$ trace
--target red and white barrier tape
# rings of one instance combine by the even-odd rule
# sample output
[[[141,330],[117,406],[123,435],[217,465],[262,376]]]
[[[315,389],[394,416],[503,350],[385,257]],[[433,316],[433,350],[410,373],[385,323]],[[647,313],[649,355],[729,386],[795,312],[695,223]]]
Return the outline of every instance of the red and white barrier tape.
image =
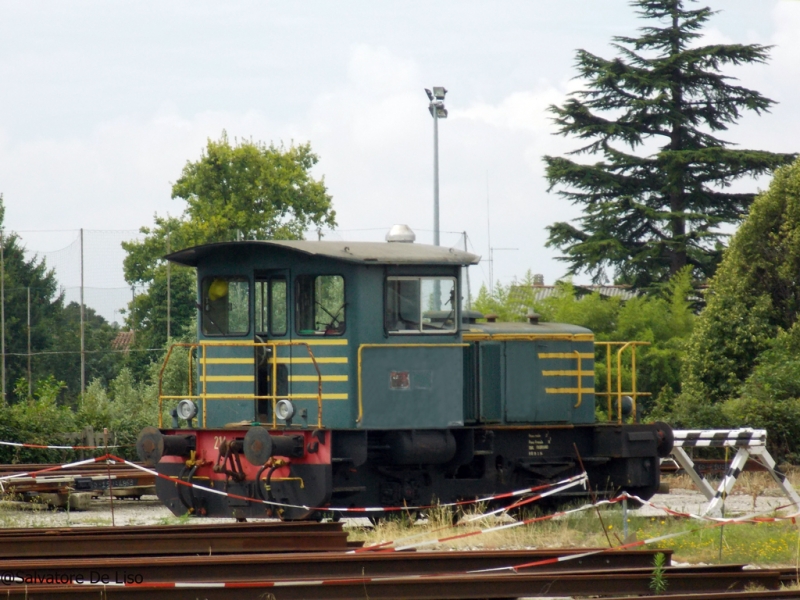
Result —
[[[230,589],[267,588],[313,586],[348,585],[387,582],[397,582],[447,576],[457,576],[467,574],[487,574],[508,571],[517,572],[526,569],[580,559],[595,555],[653,544],[701,530],[722,526],[725,523],[713,523],[705,527],[667,534],[609,548],[593,550],[577,554],[572,554],[503,567],[475,570],[464,573],[445,573],[410,575],[345,578],[339,579],[301,579],[227,582],[189,582],[109,583],[105,584],[85,582],[72,582],[91,587],[128,587],[140,589]],[[480,533],[486,533],[499,530],[554,518],[621,502],[628,495],[621,495],[615,498],[581,506],[577,508],[498,527],[489,528],[481,531],[442,539],[437,541],[446,541]],[[397,550],[419,546],[419,545],[396,548]]]
[[[467,500],[436,505],[389,507],[364,507],[360,508],[324,506],[316,507],[283,503],[243,496],[199,485],[159,473],[154,470],[111,454],[101,456],[38,470],[14,474],[0,477],[0,487],[3,482],[26,477],[34,478],[50,473],[104,461],[119,462],[141,471],[176,484],[206,492],[235,499],[286,508],[299,508],[305,510],[319,510],[331,512],[357,513],[420,510],[441,507],[456,507],[522,496],[550,488],[548,491],[532,496],[510,506],[472,517],[467,522],[478,520],[555,494],[578,485],[585,486],[588,478],[585,473],[548,484],[471,500]],[[616,498],[535,519],[517,522],[523,524],[556,516],[560,516],[606,504],[620,502],[624,497],[662,511],[673,516],[723,524],[771,522],[786,520],[794,520],[800,517],[800,511],[784,516],[760,517],[756,514],[741,517],[723,518],[677,511],[664,506],[658,505],[634,495],[624,492]],[[771,509],[765,515],[794,505],[791,504]]]
[[[707,526],[667,534],[603,549],[593,550],[582,553],[565,555],[516,565],[469,571],[468,575],[506,571],[517,572],[521,570],[584,558],[604,553],[650,545],[703,530],[729,525],[796,520],[800,512],[791,515],[766,517],[760,516],[772,513],[785,507],[745,516],[729,518],[716,518],[675,511],[666,507],[660,506],[627,493],[623,493],[617,497],[550,514],[502,525],[412,544],[396,546],[398,542],[420,536],[404,538],[359,550],[371,550],[388,545],[395,545],[396,551],[411,549],[494,532],[548,520],[618,503],[625,499],[632,499],[678,517],[696,519],[709,522]],[[445,575],[459,575],[464,573],[446,573],[387,577],[370,577],[339,579],[226,582],[164,582],[142,583],[83,583],[91,587],[136,587],[142,589],[173,589],[244,588],[335,585],[346,583],[365,583],[385,581],[397,581]],[[112,455],[70,463],[33,472],[5,477],[4,480],[25,475],[30,476],[107,460],[121,462],[138,469],[180,484],[198,488],[207,492],[253,501],[277,504],[236,495],[174,479]],[[551,485],[549,490],[527,500],[532,501],[546,497],[585,483],[587,476],[582,474]],[[497,495],[496,498],[522,495],[529,490]],[[339,510],[328,508],[321,508],[321,510]]]
[[[760,514],[768,514],[796,505],[793,503],[772,508],[765,513],[755,513],[738,517],[732,517],[728,518],[705,515],[676,511],[668,507],[656,504],[625,492],[620,495],[661,511],[671,516],[710,522],[725,524],[774,522],[786,520],[794,520],[800,516],[800,511],[789,515],[782,516],[778,515],[769,517],[761,517]]]
[[[110,454],[102,456],[34,471],[26,472],[0,477],[0,488],[3,482],[25,477],[35,478],[44,474],[108,460],[122,463],[153,476],[159,478],[204,492],[235,499],[283,508],[298,508],[304,510],[320,510],[328,512],[357,513],[374,513],[415,510],[424,510],[437,507],[455,507],[522,496],[556,486],[563,486],[572,487],[576,485],[585,485],[587,480],[586,474],[575,476],[562,481],[476,499],[437,505],[391,507],[364,507],[360,508],[342,507],[314,507],[277,502],[244,496],[196,484],[165,475],[144,466]],[[535,497],[529,501],[551,495],[556,492],[551,492]]]
[[[18,443],[14,442],[0,441],[0,445],[25,448],[38,449],[69,450],[104,450],[112,448],[119,448],[119,445],[95,446],[81,446],[59,445],[45,445],[26,443]]]
[[[439,507],[455,507],[521,496],[543,489],[558,485],[563,482],[548,484],[476,499],[436,505],[404,506],[396,507],[334,507],[330,506],[316,507],[283,503],[243,496],[199,485],[162,474],[143,466],[111,455],[106,456],[165,480],[201,491],[240,500],[284,508],[298,508],[304,510],[319,510],[329,512],[354,513],[372,513],[426,510]],[[563,481],[573,481],[569,487],[580,484],[584,486],[587,479],[585,473]],[[102,460],[103,456],[97,460]]]
[[[106,455],[102,457],[87,459],[71,463],[68,463],[34,471],[19,473],[0,477],[0,483],[18,478],[29,477],[35,478],[45,473],[50,473],[57,471],[81,466],[94,463],[109,457],[111,455]]]
[[[358,553],[370,551],[398,550],[437,543],[489,532],[489,530],[484,530],[441,539],[423,542],[417,545],[405,545],[398,548],[390,548],[394,545],[441,531],[453,529],[453,525],[440,528],[413,535],[362,547],[347,552],[350,553]],[[531,497],[525,503],[536,501],[577,485],[585,485],[588,477],[586,473],[544,486],[539,486],[538,490],[550,487],[556,487],[560,488]],[[461,522],[464,524],[488,517],[521,504],[517,502],[515,505],[487,513],[483,513]]]
[[[762,516],[787,507],[793,504],[771,509],[762,513],[756,513],[740,517],[724,518],[714,518],[675,511],[643,500],[633,495],[623,492],[620,496],[559,514],[548,516],[550,518],[593,508],[600,505],[618,503],[625,499],[633,499],[650,506],[661,510],[673,516],[696,519],[708,522],[707,526],[694,528],[602,549],[589,551],[584,553],[566,555],[512,566],[470,571],[471,574],[505,571],[514,571],[585,558],[586,557],[604,553],[635,548],[658,543],[700,531],[730,525],[749,524],[789,520],[795,523],[800,513],[795,513],[790,515],[766,517]]]
[[[488,574],[506,571],[520,572],[521,570],[585,558],[590,556],[653,544],[706,529],[717,528],[727,523],[716,522],[703,527],[658,536],[609,548],[593,550],[581,553],[565,555],[511,566],[474,570],[463,573],[445,573],[410,575],[322,579],[304,579],[222,582],[160,582],[140,583],[130,582],[96,583],[72,580],[73,584],[94,588],[117,587],[127,587],[145,590],[150,589],[242,589],[292,587],[306,587],[362,584],[386,582],[397,582],[447,576],[457,576],[467,574]],[[527,520],[498,528],[490,528],[482,531],[486,532],[554,518],[621,502],[625,498],[635,498],[624,493],[615,498],[581,506],[577,508]],[[747,521],[728,519],[728,523],[739,524]],[[445,540],[456,538],[441,538]]]
[[[523,520],[487,528],[458,534],[437,539],[402,545],[394,548],[397,551],[409,550],[422,547],[480,535],[487,534],[528,524],[529,520]],[[577,485],[583,484],[585,480],[574,481],[555,487],[550,490],[537,495],[536,500],[541,499],[564,491]],[[478,518],[484,518],[481,514]],[[495,512],[488,514],[496,514],[496,510]]]
[[[93,458],[66,464],[29,472],[18,473],[11,475],[0,477],[0,492],[6,492],[3,483],[16,479],[28,477],[35,478],[43,474],[85,465],[97,462],[97,459]]]

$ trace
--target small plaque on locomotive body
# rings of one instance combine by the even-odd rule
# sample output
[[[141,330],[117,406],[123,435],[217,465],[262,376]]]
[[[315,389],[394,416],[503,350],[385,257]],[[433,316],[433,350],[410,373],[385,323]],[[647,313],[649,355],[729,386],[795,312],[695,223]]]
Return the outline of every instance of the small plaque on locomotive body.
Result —
[[[540,456],[544,456],[545,452],[550,449],[551,439],[549,433],[542,434],[542,433],[528,433],[528,457]]]
[[[392,371],[390,374],[389,388],[393,390],[408,390],[411,386],[410,373],[407,371]]]

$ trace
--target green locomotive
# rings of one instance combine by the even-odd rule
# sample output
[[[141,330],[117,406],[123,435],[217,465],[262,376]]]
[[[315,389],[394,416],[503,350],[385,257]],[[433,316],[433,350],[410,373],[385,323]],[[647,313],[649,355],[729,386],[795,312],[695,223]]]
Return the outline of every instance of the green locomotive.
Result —
[[[553,323],[477,323],[478,315],[462,309],[462,267],[478,263],[478,256],[458,250],[403,241],[371,242],[307,241],[239,241],[198,246],[170,254],[168,260],[198,269],[198,343],[189,345],[190,388],[187,394],[159,396],[166,410],[173,407],[173,427],[145,428],[136,444],[141,458],[165,475],[201,486],[192,488],[159,478],[158,496],[174,513],[243,518],[276,514],[287,520],[317,518],[333,507],[347,508],[417,506],[503,493],[563,479],[586,470],[594,490],[609,493],[623,489],[649,498],[659,487],[659,459],[671,450],[671,432],[665,424],[624,424],[620,413],[611,424],[595,422],[594,335],[582,327]],[[229,494],[204,492],[202,486]]]

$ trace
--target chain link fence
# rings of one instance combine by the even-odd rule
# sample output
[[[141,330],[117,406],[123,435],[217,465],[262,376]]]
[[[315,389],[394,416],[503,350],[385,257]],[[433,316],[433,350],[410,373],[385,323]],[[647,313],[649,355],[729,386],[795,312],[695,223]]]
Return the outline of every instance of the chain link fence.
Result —
[[[56,284],[55,291],[38,286],[23,287],[19,285],[24,278],[9,270],[15,267],[7,255],[0,266],[5,274],[0,322],[2,393],[7,398],[19,388],[21,379],[26,380],[28,396],[33,393],[36,380],[51,375],[66,380],[73,393],[84,390],[90,378],[103,373],[103,357],[128,352],[133,338],[126,324],[127,309],[132,299],[144,290],[132,288],[124,279],[123,264],[126,254],[122,247],[123,242],[143,239],[139,230],[79,230],[25,230],[13,232],[27,262],[44,263],[47,271],[52,271]],[[63,310],[54,309],[53,303],[60,295],[63,299]],[[87,342],[85,331],[90,324],[92,339]],[[92,366],[87,374],[87,360]]]

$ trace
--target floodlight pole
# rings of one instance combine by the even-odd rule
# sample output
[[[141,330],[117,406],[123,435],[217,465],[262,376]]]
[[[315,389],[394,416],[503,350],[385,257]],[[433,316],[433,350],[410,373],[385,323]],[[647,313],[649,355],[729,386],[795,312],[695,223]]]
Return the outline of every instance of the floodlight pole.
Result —
[[[439,194],[438,134],[438,119],[447,117],[447,111],[444,106],[444,100],[447,90],[443,87],[438,86],[433,88],[433,92],[429,89],[425,89],[427,95],[429,99],[429,111],[433,117],[434,129],[434,222],[434,246],[440,246]],[[434,302],[433,308],[437,311],[441,309],[441,289],[440,282],[437,278],[434,282],[433,298]]]
[[[426,89],[425,90],[430,102],[428,108],[433,118],[434,148],[434,158],[433,156],[434,170],[434,245],[440,246],[439,199],[439,171],[438,148],[438,119],[447,117],[447,111],[444,105],[444,99],[447,92],[446,88],[438,86],[433,88],[433,91]]]
[[[435,106],[433,110],[434,136],[434,159],[433,157],[434,172],[434,246],[440,246],[440,230],[439,207],[439,175],[438,152],[438,111]]]

